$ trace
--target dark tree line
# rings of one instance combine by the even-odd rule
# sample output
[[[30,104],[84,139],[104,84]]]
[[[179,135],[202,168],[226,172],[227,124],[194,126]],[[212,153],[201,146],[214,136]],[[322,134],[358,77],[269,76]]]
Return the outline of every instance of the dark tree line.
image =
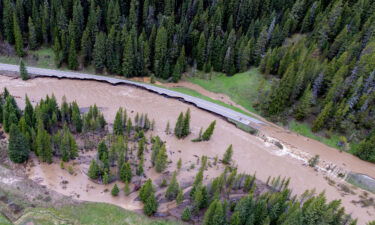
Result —
[[[344,0],[336,0],[334,1],[297,1],[290,12],[294,21],[290,28],[290,33],[306,33],[298,39],[297,37],[295,43],[268,49],[260,64],[260,69],[263,73],[276,75],[270,92],[262,92],[259,108],[269,117],[279,120],[292,116],[299,120],[312,121],[312,131],[317,132],[325,129],[338,132],[345,136],[350,141],[358,142],[365,139],[359,148],[351,150],[362,159],[375,162],[375,146],[371,136],[375,118],[375,21],[375,1],[369,0],[348,1]]]
[[[0,123],[5,132],[9,133],[9,140],[8,155],[13,162],[20,163],[25,162],[28,158],[29,151],[33,151],[38,156],[41,161],[51,163],[54,156],[59,157],[66,162],[78,156],[78,147],[73,133],[78,133],[82,132],[82,128],[92,127],[92,124],[100,124],[94,129],[104,129],[105,122],[104,118],[95,106],[90,108],[88,113],[81,115],[80,110],[76,102],[67,103],[64,97],[59,107],[53,94],[51,97],[47,95],[45,99],[41,99],[38,104],[34,107],[27,96],[25,98],[25,106],[24,110],[20,110],[14,98],[6,88],[0,96]]]
[[[291,33],[295,32],[299,22],[305,20],[303,16],[307,9],[315,1],[278,0],[274,1],[246,0],[239,1],[185,0],[181,1],[169,0],[107,0],[103,1],[89,0],[1,0],[0,25],[0,38],[15,46],[16,54],[23,57],[27,53],[26,49],[37,49],[43,45],[52,47],[55,53],[55,61],[58,66],[65,64],[71,69],[77,69],[83,66],[93,65],[99,73],[104,70],[110,73],[119,74],[129,77],[154,74],[158,77],[177,81],[189,65],[205,71],[221,71],[231,75],[237,72],[246,70],[252,65],[258,65],[266,50],[280,45]],[[326,7],[327,3],[323,2],[318,10]],[[305,25],[305,32],[313,29]]]
[[[258,193],[257,188],[257,183],[255,175],[238,174],[236,168],[226,168],[224,172],[206,185],[202,183],[203,174],[206,164],[202,160],[202,166],[197,174],[190,193],[189,203],[183,211],[181,217],[185,221],[196,221],[204,210],[202,225],[243,225],[280,224],[284,225],[307,224],[312,225],[319,224],[342,225],[354,225],[358,222],[352,219],[350,215],[345,213],[345,209],[341,205],[340,199],[328,202],[324,193],[317,194],[313,191],[307,191],[300,196],[293,196],[291,191],[288,187],[290,180],[285,178],[277,177],[267,182],[268,191],[262,194]],[[243,193],[243,197],[234,200],[230,198],[230,193]]]

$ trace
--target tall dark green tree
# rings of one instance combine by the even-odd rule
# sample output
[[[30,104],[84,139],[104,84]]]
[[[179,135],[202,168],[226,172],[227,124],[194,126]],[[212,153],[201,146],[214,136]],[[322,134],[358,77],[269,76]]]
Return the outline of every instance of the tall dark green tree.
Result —
[[[29,155],[29,147],[28,142],[24,135],[22,134],[20,130],[16,124],[12,124],[10,129],[9,138],[8,151],[8,155],[11,161],[15,163],[22,163],[26,161],[28,159]]]
[[[98,72],[102,72],[104,70],[106,61],[106,35],[102,32],[100,32],[100,33],[96,35],[94,47],[93,52],[93,62],[95,66],[95,68]]]
[[[13,15],[13,29],[15,44],[15,48],[16,52],[19,57],[23,57],[25,54],[24,49],[23,51],[24,45],[22,33],[19,22],[16,12],[14,12]]]
[[[25,64],[23,60],[21,60],[20,63],[20,70],[19,68],[20,75],[23,81],[24,80],[28,80],[29,78],[29,77]]]

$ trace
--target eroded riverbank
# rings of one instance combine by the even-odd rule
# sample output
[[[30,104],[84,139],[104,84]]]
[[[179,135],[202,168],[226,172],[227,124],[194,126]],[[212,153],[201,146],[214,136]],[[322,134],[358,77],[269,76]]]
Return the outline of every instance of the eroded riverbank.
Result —
[[[314,188],[319,192],[325,190],[329,200],[341,199],[348,212],[359,218],[360,224],[363,224],[374,217],[375,211],[373,207],[362,208],[359,204],[353,204],[352,201],[359,201],[362,190],[354,189],[355,194],[346,194],[337,187],[340,180],[333,176],[329,179],[335,180],[335,186],[325,178],[325,174],[314,170],[306,165],[300,160],[288,154],[284,154],[282,150],[258,137],[250,135],[224,120],[207,112],[188,105],[177,100],[165,98],[136,88],[125,86],[116,86],[92,81],[62,80],[47,78],[38,78],[25,82],[21,80],[8,77],[0,76],[0,88],[7,87],[16,98],[22,108],[25,94],[35,103],[48,94],[54,94],[59,102],[65,94],[68,101],[76,100],[80,106],[85,107],[95,104],[102,108],[106,120],[110,122],[114,119],[117,109],[121,106],[132,112],[148,113],[150,117],[156,119],[156,128],[154,132],[167,142],[167,147],[170,157],[174,163],[169,167],[174,168],[178,158],[182,158],[186,165],[197,160],[195,156],[207,155],[213,157],[217,155],[221,157],[228,145],[233,143],[234,151],[233,158],[238,166],[239,172],[245,172],[251,174],[256,173],[258,178],[264,181],[270,176],[282,175],[291,178],[291,187],[295,194],[301,194],[305,190]],[[375,177],[374,166],[345,153],[341,153],[320,143],[277,128],[267,128],[262,128],[266,135],[276,138],[297,155],[310,154],[320,154],[322,161],[334,162],[344,169],[367,174]],[[103,193],[107,196],[100,199],[100,193],[104,191],[105,187],[101,186],[91,192],[85,192],[85,187],[94,183],[77,175],[75,179],[69,180],[69,185],[73,189],[77,186],[84,188],[74,191],[80,195],[79,199],[85,200],[109,202],[127,208],[128,206],[124,204],[125,199],[118,203],[107,193]],[[191,126],[192,134],[184,140],[178,140],[174,137],[163,132],[168,121],[173,125],[180,111],[184,111],[190,106],[192,117]],[[61,170],[58,164],[49,165],[36,163],[29,172],[29,178],[38,179],[52,189],[60,186],[61,179],[53,179],[47,175],[53,165],[57,167],[56,173],[68,173]],[[201,127],[207,127],[212,120],[217,120],[217,126],[211,141],[198,143],[189,141],[197,136]],[[58,192],[69,195],[69,190],[64,191],[57,188]],[[65,175],[69,179],[70,173]],[[375,197],[371,193],[369,197]]]

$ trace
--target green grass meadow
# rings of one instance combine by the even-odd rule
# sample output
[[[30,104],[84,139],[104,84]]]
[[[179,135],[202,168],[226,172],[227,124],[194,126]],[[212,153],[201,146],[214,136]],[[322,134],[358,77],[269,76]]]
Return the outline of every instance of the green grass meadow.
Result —
[[[34,224],[43,225],[63,224],[70,225],[134,225],[132,224],[141,225],[181,225],[185,223],[177,221],[170,221],[151,218],[132,212],[128,211],[116,206],[104,203],[83,203],[76,205],[70,205],[55,209],[51,208],[29,208],[19,220],[15,222],[15,225],[25,225],[31,222]]]

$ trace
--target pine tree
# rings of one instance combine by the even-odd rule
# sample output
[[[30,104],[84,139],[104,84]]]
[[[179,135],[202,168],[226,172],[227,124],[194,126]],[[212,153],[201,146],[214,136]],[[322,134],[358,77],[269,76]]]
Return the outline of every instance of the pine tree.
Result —
[[[98,159],[102,161],[103,161],[104,158],[108,157],[108,149],[107,145],[106,145],[104,140],[103,139],[100,143],[99,141],[98,148]]]
[[[156,77],[167,78],[166,75],[167,74],[163,74],[164,68],[164,66],[167,60],[168,42],[168,38],[166,30],[162,25],[158,30],[157,33],[155,43],[154,69]]]
[[[312,98],[313,98],[310,86],[308,86],[300,99],[299,103],[296,108],[295,111],[295,118],[298,120],[303,120],[306,116],[310,114],[310,109],[312,102]]]
[[[177,163],[177,169],[178,171],[181,170],[182,164],[182,160],[180,157]]]
[[[19,20],[18,20],[16,12],[14,12],[13,15],[13,28],[15,43],[15,48],[16,52],[19,57],[23,57],[25,54],[24,50],[23,49],[23,39],[21,29],[19,24]]]
[[[88,174],[89,178],[94,179],[94,180],[98,179],[99,175],[99,166],[98,166],[96,161],[94,160],[92,160],[90,164],[89,171],[88,169]]]
[[[142,186],[139,191],[139,196],[140,200],[144,203],[146,202],[149,196],[154,195],[155,191],[155,190],[152,183],[151,179],[148,179]]]
[[[118,188],[117,184],[115,184],[111,191],[111,195],[114,196],[118,196],[119,192],[119,188]]]
[[[211,140],[210,139],[213,134],[216,123],[216,120],[212,122],[211,123],[209,126],[205,131],[202,136],[202,140],[205,141]]]
[[[155,168],[158,173],[160,173],[164,171],[167,168],[168,158],[166,151],[165,145],[162,145],[162,146],[158,153],[156,157],[155,164]]]
[[[190,110],[189,107],[185,114],[183,121],[182,130],[182,136],[185,137],[189,135],[190,131]]]
[[[83,57],[83,62],[86,67],[91,61],[92,57],[93,46],[93,42],[92,39],[90,35],[91,35],[89,28],[88,26],[84,31],[82,35],[81,46],[81,53]],[[55,45],[56,46],[57,42]]]
[[[353,149],[354,150],[354,154],[358,156],[360,158],[371,162],[375,162],[375,153],[374,149],[375,145],[375,133],[373,130],[370,135],[365,139],[360,142],[358,146]]]
[[[129,186],[129,182],[125,182],[124,191],[125,195],[128,196],[130,195],[130,191],[131,191]]]
[[[124,123],[123,120],[123,112],[122,108],[119,108],[119,109],[116,114],[115,119],[113,126],[113,133],[116,135],[123,135],[124,130],[123,123]]]
[[[72,104],[72,124],[74,125],[75,129],[75,131],[79,133],[82,132],[83,123],[82,120],[80,113],[80,111],[77,103],[74,101]]]
[[[93,52],[93,62],[95,66],[96,71],[101,72],[102,72],[105,67],[106,53],[106,35],[102,32],[101,32],[96,36]]]
[[[267,27],[263,27],[263,28],[257,40],[257,42],[255,46],[254,53],[255,63],[258,65],[260,63],[261,59],[262,58],[264,53],[266,52],[266,48],[268,40],[267,35]]]
[[[3,22],[2,20],[3,24],[4,37],[9,43],[14,44],[14,39],[15,39],[14,35],[14,31],[13,27],[14,25],[13,18],[14,12],[13,1],[9,0],[4,0],[3,3],[3,9],[2,13],[3,17],[2,16]]]
[[[132,172],[130,164],[127,162],[128,163],[124,163],[120,169],[120,180],[124,182],[129,182],[130,184],[132,177]]]
[[[170,124],[168,120],[166,127],[165,132],[168,136],[169,135],[171,131],[170,130]]]
[[[176,172],[174,172],[171,180],[166,191],[165,196],[169,201],[176,199],[176,198],[178,194],[180,189],[179,184],[176,177],[177,176]]]
[[[179,205],[184,201],[184,197],[183,190],[180,188],[178,191],[178,193],[176,197],[176,201],[177,205]]]
[[[204,216],[203,223],[201,224],[206,225],[224,225],[225,223],[225,215],[224,211],[223,206],[219,200],[214,200],[210,205]]]
[[[314,121],[313,123],[312,130],[314,132],[316,132],[322,129],[324,125],[329,117],[331,113],[333,105],[333,102],[329,102],[324,108],[322,111]]]
[[[29,33],[28,38],[28,43],[29,47],[31,50],[35,50],[38,46],[38,41],[37,37],[36,30],[35,26],[31,17],[29,17],[28,24]]]
[[[68,59],[68,65],[69,69],[76,70],[78,67],[78,62],[76,48],[75,42],[73,38],[72,38],[70,42],[69,48]]]
[[[176,124],[174,130],[175,136],[178,138],[182,138],[183,136],[183,125],[184,121],[183,119],[183,115],[182,111],[179,115],[178,120],[177,118]]]
[[[197,69],[199,70],[203,70],[203,65],[205,64],[206,60],[206,41],[204,33],[202,32],[200,36],[199,41],[197,47]]]
[[[28,161],[27,160],[29,156],[29,147],[27,139],[24,136],[21,132],[16,124],[12,124],[10,128],[9,139],[8,150],[8,154],[11,161],[15,163],[22,163],[26,161]]]
[[[44,128],[43,123],[40,119],[38,122],[38,126],[36,140],[36,153],[43,162],[52,163],[52,158],[53,152],[52,154],[51,138],[47,131]]]
[[[223,158],[222,160],[223,164],[227,164],[227,165],[231,163],[233,153],[233,149],[231,144],[227,149],[224,155],[223,154]]]
[[[23,115],[25,119],[27,126],[31,128],[34,127],[35,123],[35,119],[34,110],[32,105],[27,95],[25,97],[25,104],[24,115]]]
[[[181,219],[186,222],[190,221],[191,220],[192,212],[191,214],[191,209],[188,207],[186,207],[183,211],[181,215]]]
[[[122,71],[123,75],[127,77],[131,77],[134,76],[136,71],[135,70],[135,53],[132,36],[133,35],[127,34],[125,40],[124,50],[123,54],[123,58]]]
[[[143,169],[144,165],[144,160],[143,156],[139,159],[138,163],[136,173],[138,176],[142,176],[144,173],[144,167]]]
[[[148,197],[145,203],[144,204],[144,209],[143,207],[144,213],[148,216],[149,216],[153,215],[156,211],[157,213],[158,203],[154,193],[152,191]]]
[[[28,80],[29,78],[29,76],[24,62],[22,61],[24,60],[21,60],[20,65],[20,70],[19,68],[21,78],[23,79],[21,80]]]

